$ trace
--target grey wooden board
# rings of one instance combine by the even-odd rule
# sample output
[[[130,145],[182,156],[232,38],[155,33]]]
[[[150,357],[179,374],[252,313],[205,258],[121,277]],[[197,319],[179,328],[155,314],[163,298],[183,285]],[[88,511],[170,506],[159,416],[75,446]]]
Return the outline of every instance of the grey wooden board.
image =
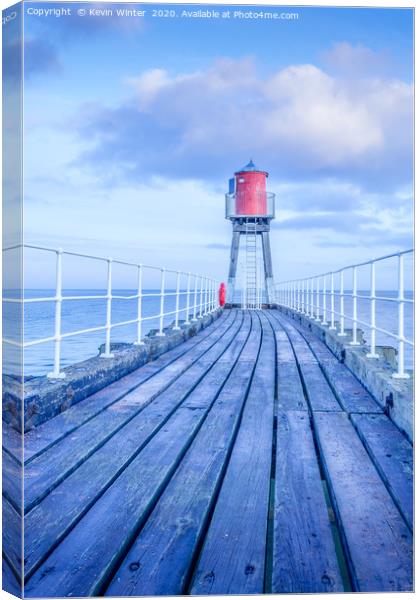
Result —
[[[201,359],[149,405],[87,460],[26,516],[25,523],[25,556],[26,572],[29,577],[41,563],[46,555],[68,532],[80,519],[95,501],[109,486],[181,404],[213,365],[239,336],[237,335],[242,323],[241,316],[235,325],[221,335],[217,343],[209,351],[213,355],[213,364],[199,364]]]
[[[220,387],[215,385],[214,394],[209,394],[206,376],[192,392],[189,401],[195,403],[190,407],[186,404],[172,416],[137,457],[130,464],[47,559],[40,569],[33,575],[26,587],[26,595],[33,597],[71,594],[75,596],[98,595],[116,564],[128,550],[168,482],[181,461],[217,398]],[[227,369],[230,363],[222,363]]]
[[[300,332],[319,361],[324,362],[331,362],[335,363],[338,359],[332,352],[327,345],[312,333],[307,330],[301,326],[296,322],[295,325],[296,329]]]
[[[290,411],[278,413],[274,513],[274,531],[272,589],[272,593],[315,593],[338,592],[344,590],[339,568],[325,499],[308,414]]]
[[[304,383],[307,397],[311,408],[313,412],[318,411],[332,411],[339,412],[343,410],[325,378],[323,372],[318,364],[300,364],[300,368]]]
[[[197,353],[190,353],[180,356],[176,362],[170,364],[154,376],[113,404],[36,458],[31,461],[25,469],[25,510],[28,511],[38,503],[81,464],[151,402],[155,399],[157,395],[166,389],[184,373],[215,343],[223,331],[223,327],[214,338],[209,337],[201,344]]]
[[[22,551],[22,537],[23,523],[21,518],[18,513],[8,501],[3,496],[2,503],[2,521],[3,525],[2,530],[2,548],[3,552],[7,557],[9,562],[17,573],[19,573],[22,567],[21,561]]]
[[[227,311],[219,319],[190,339],[136,370],[73,406],[59,415],[48,421],[31,431],[25,434],[25,462],[27,463],[58,442],[128,393],[155,375],[183,355],[191,351],[197,351],[200,345],[211,336],[215,338],[227,319],[230,323],[234,317],[234,311]]]
[[[23,436],[17,431],[9,425],[3,421],[2,424],[2,444],[4,449],[14,458],[21,463],[23,455]]]
[[[321,455],[346,553],[349,570],[355,590],[367,592],[406,591],[413,589],[412,538],[411,533],[388,492],[347,415],[342,413],[314,413],[314,424]]]
[[[314,355],[310,349],[307,343],[294,326],[293,322],[289,322],[275,314],[275,317],[284,328],[288,335],[295,354],[304,383],[307,397],[312,411],[341,411],[342,409],[326,379]],[[283,402],[280,408],[287,410]]]
[[[343,406],[344,410],[351,413],[371,413],[382,414],[383,410],[370,394],[348,368],[338,360],[325,344],[309,332],[304,330],[300,325],[296,327],[308,343],[317,359],[323,371]]]
[[[284,364],[278,364],[277,382],[278,394],[278,405],[280,410],[290,411],[288,410],[304,411],[308,411],[307,403],[305,398],[299,373],[296,365],[289,363]]]
[[[3,449],[2,456],[2,490],[3,494],[11,503],[18,512],[20,512],[22,507],[22,465],[20,464],[6,452]]]
[[[286,333],[278,321],[272,314],[275,311],[267,311],[263,314],[266,314],[272,326],[275,333],[277,360],[277,386],[278,406],[280,410],[302,410],[307,411],[308,409],[295,357],[292,346]]]
[[[3,556],[2,561],[2,589],[7,592],[13,595],[22,598],[22,587],[19,582],[11,568]]]
[[[386,415],[367,415],[353,414],[351,418],[369,454],[387,486],[395,502],[399,508],[411,530],[413,529],[413,448],[411,444]]]
[[[313,342],[310,348],[316,364],[320,367],[325,377],[343,409],[348,412],[382,414],[383,410],[369,393],[347,367],[336,359],[322,342]],[[307,359],[303,362],[299,358],[299,354],[296,348],[296,343],[300,346],[302,339],[309,350],[309,340],[313,335],[309,333],[301,333],[302,329],[292,320],[284,316],[275,316],[285,328],[289,335],[296,353],[302,372],[306,370],[309,375],[318,371],[314,368],[312,372],[306,365]],[[312,410],[340,410],[334,408],[334,403],[330,397],[328,401],[322,401],[322,392],[318,392],[317,386],[311,380],[307,386],[308,395],[311,390],[316,395]]]
[[[265,565],[272,451],[275,390],[275,366],[273,359],[275,344],[272,330],[266,318],[262,315],[263,336],[261,348],[242,418],[240,427],[204,543],[193,579],[190,592],[194,595],[213,594],[240,594],[263,593],[264,587]]]
[[[383,414],[383,410],[366,389],[362,385],[345,365],[337,361],[336,363],[330,362],[322,363],[322,369],[345,410],[350,413],[370,413]]]
[[[277,311],[272,311],[273,317],[282,325],[288,336],[295,352],[297,362],[300,364],[317,364],[317,361],[307,342],[297,330],[293,321],[284,317]]]
[[[250,355],[257,359],[260,342],[260,330],[258,318],[254,315],[252,332],[236,365],[207,418],[175,475],[165,491],[145,527],[127,555],[106,593],[113,596],[128,595],[171,595],[184,593],[191,564],[206,522],[213,499],[238,426],[254,368],[248,363]],[[140,568],[134,571],[132,566],[138,564]]]

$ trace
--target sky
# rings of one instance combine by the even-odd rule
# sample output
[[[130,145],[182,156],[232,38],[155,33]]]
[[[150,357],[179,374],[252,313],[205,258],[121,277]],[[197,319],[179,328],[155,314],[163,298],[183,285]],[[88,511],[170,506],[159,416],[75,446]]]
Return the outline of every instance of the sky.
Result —
[[[276,194],[276,218],[272,223],[271,239],[275,279],[279,281],[330,270],[412,246],[413,199],[412,164],[413,106],[412,15],[411,9],[270,7],[268,11],[299,13],[297,19],[233,19],[234,7],[207,7],[221,12],[230,10],[230,18],[181,17],[183,10],[192,11],[195,7],[167,5],[177,17],[153,16],[154,5],[108,5],[60,3],[25,3],[25,82],[24,115],[25,239],[29,242],[207,274],[226,281],[232,225],[224,219],[224,198],[229,177],[252,158],[259,167],[269,172],[268,189]],[[69,267],[69,286],[102,285],[89,270],[73,264]],[[37,265],[37,287],[49,287],[49,270],[29,256],[28,266]],[[118,17],[116,8],[147,10],[144,17]],[[91,7],[112,10],[112,16],[89,15]],[[45,9],[58,9],[59,14],[45,14]],[[122,275],[121,285],[132,286]],[[61,14],[66,7],[72,14]]]

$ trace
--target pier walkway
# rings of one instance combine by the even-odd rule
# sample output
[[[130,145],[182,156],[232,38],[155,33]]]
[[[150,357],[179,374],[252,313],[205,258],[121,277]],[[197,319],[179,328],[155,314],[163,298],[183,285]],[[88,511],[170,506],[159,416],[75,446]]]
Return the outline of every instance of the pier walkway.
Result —
[[[392,591],[412,589],[412,446],[370,395],[325,345],[277,310],[230,310],[199,334],[47,422],[25,435],[25,559],[26,595],[32,597],[103,595],[119,596],[285,592]],[[18,522],[19,491],[6,483],[4,509],[9,522]],[[9,569],[19,571],[20,547],[4,547]],[[13,470],[17,450],[11,445],[5,452],[5,469]]]

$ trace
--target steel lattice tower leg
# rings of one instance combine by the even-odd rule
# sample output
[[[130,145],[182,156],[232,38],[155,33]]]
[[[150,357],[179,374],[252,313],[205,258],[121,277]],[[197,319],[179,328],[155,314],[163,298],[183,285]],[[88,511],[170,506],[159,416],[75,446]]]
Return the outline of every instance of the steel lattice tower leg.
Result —
[[[228,305],[234,304],[236,280],[238,260],[240,244],[240,235],[247,235],[247,227],[244,221],[239,219],[233,222],[233,230],[231,246],[227,292],[227,296],[226,301]],[[265,287],[268,304],[274,303],[275,297],[275,290],[271,254],[269,235],[269,223],[265,222],[258,223],[256,235],[261,236],[263,256],[264,268]]]

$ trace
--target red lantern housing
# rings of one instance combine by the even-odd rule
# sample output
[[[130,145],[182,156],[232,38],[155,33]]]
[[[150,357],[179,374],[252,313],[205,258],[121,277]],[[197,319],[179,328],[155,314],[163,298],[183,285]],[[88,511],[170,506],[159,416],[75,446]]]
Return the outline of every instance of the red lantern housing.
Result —
[[[236,214],[239,216],[258,216],[263,217],[267,215],[267,203],[266,180],[268,176],[267,172],[258,170],[252,160],[243,169],[235,173],[236,205]]]

